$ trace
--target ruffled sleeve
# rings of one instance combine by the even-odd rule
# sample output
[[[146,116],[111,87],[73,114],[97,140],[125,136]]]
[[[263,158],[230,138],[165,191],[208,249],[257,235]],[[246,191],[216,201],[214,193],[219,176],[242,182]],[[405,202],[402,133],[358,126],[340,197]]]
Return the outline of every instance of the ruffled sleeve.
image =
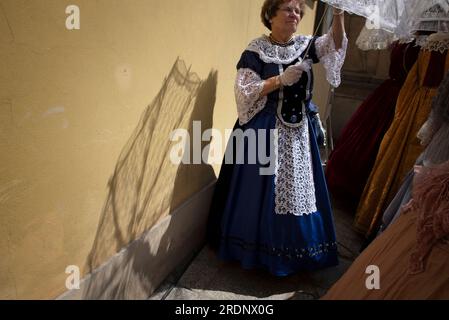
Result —
[[[262,62],[255,57],[253,53],[247,52],[243,54],[241,59],[238,64],[237,69],[238,69],[235,84],[235,94],[239,123],[241,125],[248,123],[258,112],[264,108],[267,101],[267,96],[260,96],[264,86],[264,82],[260,75],[262,66]]]
[[[326,71],[326,77],[328,82],[335,88],[339,86],[341,82],[341,69],[344,63],[348,44],[348,40],[346,34],[344,34],[340,50],[336,50],[331,28],[331,30],[328,33],[324,35],[317,38],[315,43],[317,55],[320,60],[323,64]]]

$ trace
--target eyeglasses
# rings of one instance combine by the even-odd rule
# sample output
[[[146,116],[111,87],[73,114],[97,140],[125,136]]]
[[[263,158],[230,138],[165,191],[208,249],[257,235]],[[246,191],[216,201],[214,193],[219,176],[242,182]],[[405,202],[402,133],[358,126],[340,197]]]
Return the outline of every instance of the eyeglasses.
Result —
[[[297,7],[290,7],[286,6],[288,7],[280,7],[279,10],[282,11],[286,12],[288,14],[295,13],[297,15],[301,15],[301,9]]]

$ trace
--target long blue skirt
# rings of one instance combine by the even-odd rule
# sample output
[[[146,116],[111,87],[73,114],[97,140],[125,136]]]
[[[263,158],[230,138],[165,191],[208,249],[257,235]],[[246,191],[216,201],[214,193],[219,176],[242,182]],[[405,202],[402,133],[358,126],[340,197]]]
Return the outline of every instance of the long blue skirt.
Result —
[[[259,163],[253,164],[227,164],[223,162],[212,201],[208,224],[208,240],[210,245],[217,250],[220,259],[239,261],[244,269],[260,268],[268,270],[272,274],[278,276],[286,276],[302,270],[315,270],[321,268],[333,266],[338,264],[336,240],[332,212],[316,139],[314,128],[309,116],[307,115],[310,136],[317,211],[308,215],[298,216],[291,214],[275,214],[275,175],[261,175],[259,169],[264,166]],[[276,117],[274,108],[265,108],[246,124],[242,126],[237,122],[233,130],[240,129],[244,131],[248,129],[275,129],[276,123]],[[270,143],[270,135],[266,134],[266,144]],[[228,148],[236,148],[236,144],[228,143]],[[248,150],[248,145],[244,145],[245,157]]]

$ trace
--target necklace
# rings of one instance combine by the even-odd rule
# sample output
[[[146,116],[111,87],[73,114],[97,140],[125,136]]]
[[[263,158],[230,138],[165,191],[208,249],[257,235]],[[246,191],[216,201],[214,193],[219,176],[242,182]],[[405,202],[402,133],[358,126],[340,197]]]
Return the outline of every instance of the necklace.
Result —
[[[292,45],[294,42],[294,36],[293,36],[286,42],[279,42],[274,39],[271,33],[269,37],[269,38],[272,43],[276,45],[284,47]]]

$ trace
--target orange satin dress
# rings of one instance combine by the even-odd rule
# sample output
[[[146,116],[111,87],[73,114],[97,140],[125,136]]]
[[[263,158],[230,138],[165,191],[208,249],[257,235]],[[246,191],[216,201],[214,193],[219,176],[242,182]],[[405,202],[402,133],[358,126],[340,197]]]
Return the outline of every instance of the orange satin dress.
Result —
[[[417,137],[417,133],[428,117],[430,113],[432,101],[438,90],[438,85],[427,86],[425,80],[433,77],[434,70],[444,68],[443,76],[449,68],[449,56],[446,52],[440,59],[440,64],[436,66],[434,61],[435,53],[421,50],[417,61],[410,72],[402,88],[397,101],[394,119],[383,139],[375,163],[360,200],[354,222],[354,227],[358,232],[363,233],[368,237],[372,236],[378,229],[384,211],[395,195],[408,171],[411,170],[417,158],[424,150]],[[432,64],[432,68],[428,67]]]

